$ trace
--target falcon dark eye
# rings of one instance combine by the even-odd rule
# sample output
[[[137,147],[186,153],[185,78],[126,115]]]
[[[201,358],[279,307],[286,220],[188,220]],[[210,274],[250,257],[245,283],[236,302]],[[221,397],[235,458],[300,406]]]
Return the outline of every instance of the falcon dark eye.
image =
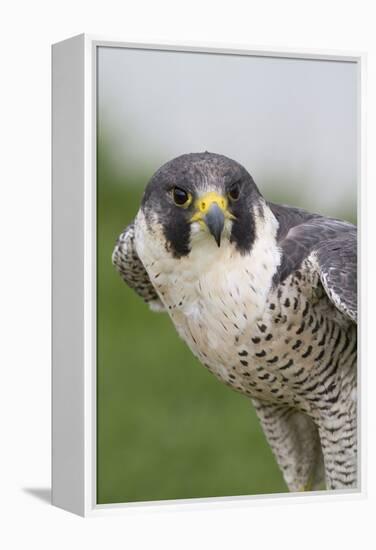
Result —
[[[172,191],[175,204],[179,206],[188,206],[191,202],[192,198],[191,194],[187,192],[183,189],[178,187],[174,187]]]
[[[240,183],[236,182],[231,187],[228,194],[230,198],[232,201],[236,201],[239,199],[240,193]]]

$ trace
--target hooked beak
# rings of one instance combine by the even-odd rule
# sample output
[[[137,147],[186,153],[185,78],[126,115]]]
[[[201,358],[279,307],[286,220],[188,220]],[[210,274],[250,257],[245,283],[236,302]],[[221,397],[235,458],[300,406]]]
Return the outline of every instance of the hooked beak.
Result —
[[[211,234],[214,238],[219,248],[226,218],[230,219],[234,219],[234,216],[228,211],[228,201],[226,197],[215,192],[209,192],[198,199],[195,204],[196,208],[196,213],[191,217],[191,222],[197,221],[203,224],[205,224]]]
[[[220,247],[221,237],[222,232],[224,227],[225,218],[224,213],[219,206],[214,202],[210,207],[207,213],[204,217],[204,220],[210,232],[214,238],[219,248]]]

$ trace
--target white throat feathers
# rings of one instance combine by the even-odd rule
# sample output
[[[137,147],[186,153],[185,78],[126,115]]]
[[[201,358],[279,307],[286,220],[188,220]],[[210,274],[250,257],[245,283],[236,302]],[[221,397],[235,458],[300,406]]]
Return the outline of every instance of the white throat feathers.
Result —
[[[280,252],[276,243],[278,223],[269,207],[264,202],[255,209],[254,215],[256,228],[255,240],[249,254],[242,255],[229,239],[231,221],[227,220],[220,248],[208,232],[197,227],[192,227],[191,250],[187,256],[175,258],[166,248],[162,229],[153,224],[153,233],[149,229],[141,210],[136,220],[136,234],[137,252],[147,271],[149,276],[179,333],[196,355],[203,357],[200,352],[208,348],[215,349],[222,357],[221,363],[225,364],[225,343],[231,333],[237,338],[262,317],[275,273],[280,262]],[[218,312],[223,312],[223,317],[219,317]]]

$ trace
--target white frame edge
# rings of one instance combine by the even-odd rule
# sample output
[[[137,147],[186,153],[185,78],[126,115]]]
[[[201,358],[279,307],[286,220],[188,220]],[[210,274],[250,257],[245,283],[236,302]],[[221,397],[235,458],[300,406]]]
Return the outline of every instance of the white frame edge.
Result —
[[[359,446],[360,490],[293,494],[263,495],[101,505],[96,504],[96,67],[96,51],[99,46],[235,55],[345,61],[357,63],[359,92],[358,117],[358,211],[361,237],[359,251],[362,263],[361,282],[362,295],[366,293],[365,243],[365,53],[347,53],[335,51],[279,50],[272,48],[217,44],[178,43],[170,44],[130,43],[83,34],[52,45],[52,241],[53,245],[52,266],[52,504],[82,516],[138,512],[146,509],[151,510],[202,509],[300,502],[324,502],[365,497],[365,420],[366,416],[365,383],[365,330],[361,332],[360,345],[362,372],[358,374],[360,391],[359,408]],[[365,319],[365,300],[360,304],[361,294],[359,290],[361,328]]]
[[[86,383],[83,370],[84,358],[84,222],[83,209],[85,200],[84,195],[84,112],[85,98],[84,75],[84,42],[82,37],[76,37],[53,46],[52,53],[52,503],[60,507],[82,515],[86,512],[83,500],[85,486],[84,477],[85,436],[84,415],[84,388]]]

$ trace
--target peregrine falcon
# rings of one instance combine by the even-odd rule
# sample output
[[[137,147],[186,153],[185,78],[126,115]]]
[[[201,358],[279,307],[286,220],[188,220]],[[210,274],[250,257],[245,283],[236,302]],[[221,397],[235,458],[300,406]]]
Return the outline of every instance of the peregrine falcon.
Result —
[[[347,489],[357,487],[357,314],[356,227],[350,223],[265,200],[247,170],[237,162],[221,155],[206,152],[182,155],[163,165],[153,176],[147,186],[136,218],[119,237],[113,253],[113,263],[123,279],[155,310],[166,310],[179,334],[202,364],[223,382],[252,401],[266,437],[290,491],[313,490],[324,486],[328,489]]]

